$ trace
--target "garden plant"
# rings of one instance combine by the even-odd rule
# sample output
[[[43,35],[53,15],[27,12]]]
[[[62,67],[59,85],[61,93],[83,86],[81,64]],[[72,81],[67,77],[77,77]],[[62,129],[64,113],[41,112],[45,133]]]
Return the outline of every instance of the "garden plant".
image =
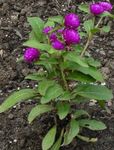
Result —
[[[93,3],[89,5],[82,4],[78,7],[81,12],[90,17],[83,22],[76,13],[69,13],[64,16],[57,16],[49,17],[46,22],[37,17],[28,17],[28,21],[31,26],[32,30],[29,36],[29,40],[23,44],[27,47],[24,52],[23,60],[29,63],[33,63],[41,68],[38,72],[31,74],[25,77],[25,79],[30,80],[34,80],[38,82],[38,87],[23,89],[15,92],[8,97],[0,106],[0,113],[3,113],[16,104],[30,99],[34,99],[37,103],[28,116],[28,120],[31,124],[35,118],[40,116],[44,113],[52,112],[54,119],[55,124],[53,124],[51,128],[45,136],[42,142],[42,150],[59,150],[61,146],[65,146],[71,143],[74,138],[78,138],[87,142],[96,142],[98,138],[90,138],[89,135],[83,137],[83,128],[87,128],[94,131],[102,130],[106,129],[106,125],[102,122],[98,120],[93,119],[89,114],[89,112],[82,108],[83,103],[87,103],[91,100],[96,100],[99,105],[104,109],[105,107],[105,103],[113,98],[112,91],[102,84],[105,81],[100,71],[101,63],[90,56],[88,49],[89,45],[94,37],[94,34],[99,34],[99,32],[109,32],[110,28],[108,25],[102,26],[101,21],[106,17],[113,19],[114,17],[111,13],[112,7],[111,3],[107,2],[100,2],[96,3]],[[61,122],[65,122],[64,126],[60,127],[59,124]],[[87,40],[85,45],[83,41]]]

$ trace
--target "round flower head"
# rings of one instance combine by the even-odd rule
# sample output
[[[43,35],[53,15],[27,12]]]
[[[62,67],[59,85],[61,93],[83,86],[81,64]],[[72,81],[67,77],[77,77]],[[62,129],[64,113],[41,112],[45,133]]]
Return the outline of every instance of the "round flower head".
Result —
[[[103,7],[98,3],[95,3],[90,5],[90,9],[91,13],[95,15],[99,15],[103,13],[104,11]]]
[[[113,7],[111,3],[107,2],[99,2],[99,4],[103,7],[104,11],[111,11]]]
[[[26,48],[26,49],[24,53],[24,59],[25,61],[30,63],[37,60],[38,59],[40,55],[40,51],[38,49],[32,48]]]
[[[60,50],[64,50],[65,46],[62,42],[57,39],[56,41],[52,42],[52,45],[54,49]]]
[[[65,22],[64,23],[66,27],[72,28],[76,28],[80,26],[80,22],[79,18],[76,14],[72,13],[70,13],[66,15],[65,18]]]
[[[56,33],[52,33],[49,38],[50,38],[50,41],[53,42],[57,40],[57,36]]]
[[[48,26],[43,29],[43,33],[48,34],[49,32],[50,31],[54,28],[50,26]]]
[[[67,45],[74,44],[78,44],[80,41],[80,36],[78,32],[76,30],[72,29],[65,29],[63,33],[63,36],[65,41]]]

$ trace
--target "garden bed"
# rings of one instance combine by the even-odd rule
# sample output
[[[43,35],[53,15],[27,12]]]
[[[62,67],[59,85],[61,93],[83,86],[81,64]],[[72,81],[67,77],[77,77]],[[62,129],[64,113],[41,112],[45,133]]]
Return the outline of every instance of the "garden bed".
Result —
[[[9,0],[11,1],[2,0],[0,3],[0,28],[1,26],[0,35],[0,103],[13,91],[21,88],[37,86],[37,83],[32,82],[23,80],[28,73],[35,72],[35,70],[39,68],[23,63],[16,63],[17,56],[21,54],[23,49],[22,44],[27,38],[29,30],[30,30],[26,20],[27,16],[38,16],[45,19],[50,16],[61,14],[65,14],[67,12],[72,10],[75,11],[77,10],[76,3],[79,3],[75,0],[69,4],[65,1],[57,0],[59,1],[53,0],[28,0]],[[33,101],[29,101],[16,106],[7,112],[0,115],[0,150],[41,150],[41,143],[42,139],[46,133],[53,123],[53,114],[44,115],[40,118],[35,121],[32,125],[29,125],[27,121],[27,114],[36,103]],[[95,105],[91,106],[88,105],[88,109],[91,113],[93,117],[97,117],[105,122],[107,126],[107,130],[100,132],[91,132],[88,130],[84,131],[84,135],[92,137],[99,137],[99,142],[92,144],[83,142],[75,140],[72,144],[67,147],[60,149],[65,150],[113,150],[114,144],[114,104],[111,102],[107,104],[110,111],[111,112],[107,113]],[[109,23],[111,27],[111,32],[105,35],[101,32],[100,37],[96,36],[92,42],[90,48],[92,54],[98,59],[102,62],[102,71],[106,79],[107,85],[114,91],[114,33],[113,20],[109,21],[106,19],[102,22],[105,24]],[[81,0],[78,1],[81,2]]]

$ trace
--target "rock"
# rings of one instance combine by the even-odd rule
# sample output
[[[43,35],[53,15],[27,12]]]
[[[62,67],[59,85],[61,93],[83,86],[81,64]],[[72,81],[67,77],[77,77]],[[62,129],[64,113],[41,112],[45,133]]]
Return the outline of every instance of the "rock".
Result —
[[[9,114],[8,117],[9,119],[13,119],[14,117],[14,115],[13,114]]]
[[[110,71],[108,67],[102,67],[101,71],[102,71],[104,78],[107,79],[109,77]]]
[[[111,46],[114,47],[114,40],[112,41],[111,42]]]
[[[111,69],[114,70],[114,61],[111,61],[110,64],[109,64]]]

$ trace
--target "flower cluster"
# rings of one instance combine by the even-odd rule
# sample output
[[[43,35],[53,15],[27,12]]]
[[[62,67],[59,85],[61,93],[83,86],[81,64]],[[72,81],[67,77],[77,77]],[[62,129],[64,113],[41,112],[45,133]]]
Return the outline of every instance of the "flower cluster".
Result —
[[[70,13],[66,15],[64,19],[64,28],[63,26],[60,30],[59,28],[56,32],[53,32],[53,28],[49,27],[44,28],[43,32],[46,34],[47,34],[47,30],[48,30],[50,42],[51,42],[53,48],[57,50],[63,50],[66,48],[64,47],[72,44],[78,44],[80,41],[80,36],[77,30],[77,29],[80,25],[80,21],[78,16],[77,15],[73,13]]]
[[[113,7],[112,7],[111,3],[107,2],[96,2],[98,3],[94,3],[90,5],[90,12],[95,15],[99,15],[107,11],[111,11]]]
[[[64,50],[73,44],[78,44],[80,41],[80,36],[78,32],[78,28],[80,25],[80,21],[79,16],[73,13],[68,13],[64,18],[64,24],[59,29],[55,30],[56,26],[55,28],[50,26],[48,26],[43,29],[43,33],[47,36],[53,48],[57,50]],[[90,6],[90,12],[95,15],[99,15],[107,11],[111,11],[113,7],[112,7],[111,3],[107,2],[99,2],[95,3],[92,3]],[[24,57],[25,61],[30,62],[30,63],[37,60],[40,56],[40,51],[34,48],[28,48],[25,50]]]

